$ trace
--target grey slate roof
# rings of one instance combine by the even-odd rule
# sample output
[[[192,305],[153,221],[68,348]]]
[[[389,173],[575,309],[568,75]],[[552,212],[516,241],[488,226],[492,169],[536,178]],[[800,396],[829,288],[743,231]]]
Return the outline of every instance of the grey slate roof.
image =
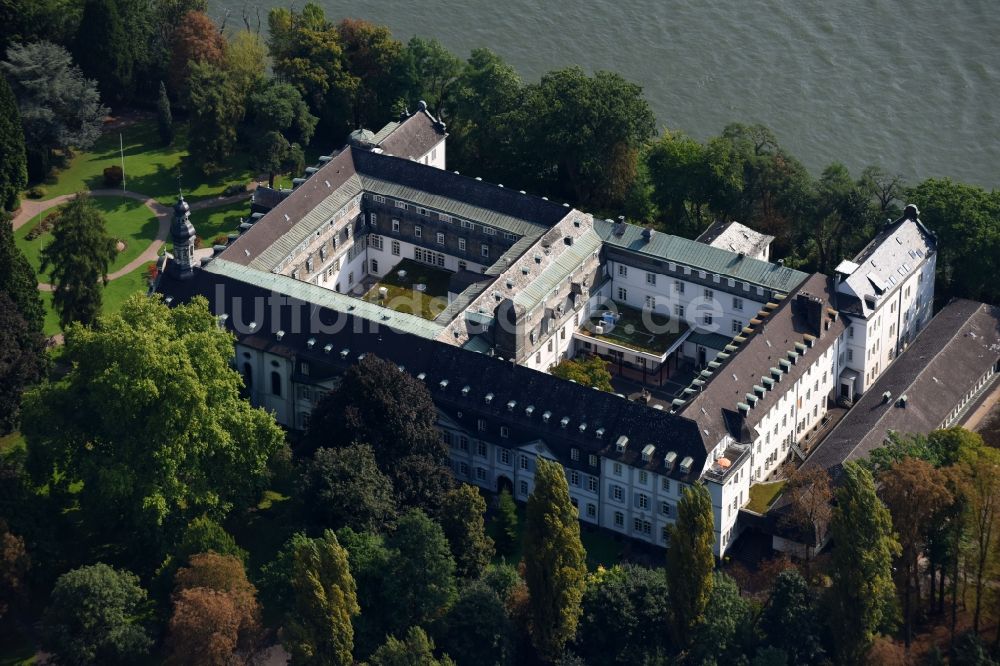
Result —
[[[419,159],[446,137],[445,128],[424,109],[416,112],[403,121],[397,123],[387,133],[385,128],[376,134],[373,142],[388,154],[407,159]]]
[[[727,433],[744,442],[752,441],[757,435],[753,430],[764,416],[814,361],[815,356],[824,353],[844,330],[845,324],[843,316],[833,320],[827,315],[828,308],[836,309],[836,296],[831,278],[817,273],[809,277],[794,293],[789,295],[750,334],[740,334],[747,338],[729,358],[722,361],[698,393],[681,408],[680,413],[697,421],[708,439],[717,444]],[[744,417],[739,414],[737,403],[747,402],[746,393],[754,393],[754,386],[761,384],[761,378],[770,376],[770,368],[778,366],[781,359],[788,359],[787,352],[796,350],[795,343],[803,343],[806,335],[816,336],[813,346],[807,349],[804,360],[789,366],[787,371]],[[805,314],[796,304],[798,294],[807,294],[822,301],[823,314],[819,330],[809,323]]]
[[[643,237],[643,228],[627,223],[621,236],[614,235],[616,224],[610,221],[594,219],[594,227],[606,244],[645,256],[689,266],[702,270],[710,275],[714,273],[777,291],[786,293],[792,290],[808,277],[806,273],[749,257],[741,257],[735,253],[692,240],[655,231],[647,243]]]
[[[910,276],[917,265],[923,262],[925,257],[936,249],[934,236],[918,220],[911,220],[904,217],[881,230],[876,236],[852,261],[859,266],[844,281],[844,287],[849,288],[858,299],[851,304],[853,310],[866,317],[874,311],[865,300],[865,295],[882,297],[901,287],[903,281]]]
[[[960,298],[950,303],[937,314],[912,343],[885,371],[803,463],[806,468],[817,467],[837,471],[844,462],[864,457],[883,444],[889,431],[925,434],[936,429],[985,372],[1000,359],[1000,308]],[[907,398],[906,407],[899,406],[899,398],[905,394]],[[892,397],[886,403],[882,396],[888,390]]]
[[[354,313],[299,300],[303,294],[296,294],[276,307],[264,307],[252,315],[254,303],[271,295],[268,287],[245,282],[228,270],[200,270],[187,282],[164,275],[158,283],[158,291],[180,304],[200,295],[207,299],[213,313],[230,313],[224,324],[243,344],[285,356],[295,356],[310,362],[310,375],[330,376],[329,368],[342,372],[364,354],[374,354],[403,366],[409,374],[426,373],[425,382],[438,407],[472,431],[476,431],[476,418],[487,418],[493,433],[499,424],[509,425],[511,448],[541,438],[563,463],[599,474],[599,469],[587,467],[587,456],[572,462],[569,452],[570,446],[664,474],[663,456],[669,449],[694,459],[691,473],[684,477],[677,468],[670,476],[693,483],[703,467],[707,452],[696,423],[684,417],[667,413],[506,361],[411,334],[379,321],[356,317]],[[647,464],[641,461],[641,448],[649,443],[656,445],[656,453]],[[625,453],[617,453],[614,442],[622,434],[631,442]],[[259,317],[253,333],[245,330],[250,317]],[[544,411],[553,412],[548,424],[541,418]],[[598,427],[606,429],[603,439],[596,436]],[[562,417],[569,417],[568,428],[560,425]],[[279,342],[274,334],[279,330],[286,332]],[[515,410],[507,409],[509,400],[516,400]],[[471,389],[465,397],[460,389],[467,384]],[[493,442],[504,443],[497,435],[489,435]],[[531,415],[524,411],[528,405],[536,406]],[[490,403],[485,402],[486,393],[495,394]],[[350,350],[345,359],[339,357],[342,349]],[[588,426],[582,434],[579,429],[581,422]],[[446,388],[439,383],[447,378]]]
[[[735,221],[720,221],[716,220],[695,240],[702,243],[733,252],[754,255],[759,253],[774,240],[773,236],[760,233],[747,226]]]

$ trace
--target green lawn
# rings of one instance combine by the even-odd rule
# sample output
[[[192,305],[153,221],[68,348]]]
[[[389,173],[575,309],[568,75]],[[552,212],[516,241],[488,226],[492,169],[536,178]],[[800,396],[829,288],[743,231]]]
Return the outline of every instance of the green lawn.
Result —
[[[126,298],[132,294],[138,292],[145,293],[148,288],[148,271],[144,264],[134,271],[108,283],[103,292],[102,312],[106,314],[117,312]],[[42,298],[46,311],[44,327],[43,331],[46,336],[51,336],[61,332],[57,313],[52,309],[52,292],[42,292]]]
[[[616,541],[613,535],[603,530],[596,528],[591,531],[581,522],[581,541],[586,551],[588,569],[592,571],[601,566],[608,568],[618,563],[625,545],[621,542]],[[525,517],[525,506],[519,503],[517,507],[518,523],[518,534],[513,553],[505,558],[498,556],[494,558],[495,563],[505,559],[509,564],[516,565],[521,559],[523,552],[523,533]],[[486,526],[487,534],[496,541],[497,535],[497,524],[492,520],[488,520]]]
[[[379,303],[379,288],[384,287],[387,291],[386,298],[381,302],[384,306],[396,311],[420,316],[426,319],[433,319],[447,307],[448,284],[452,272],[422,264],[410,259],[404,259],[368,291],[363,297],[365,301]],[[404,279],[399,276],[401,269],[407,273]],[[424,285],[423,291],[417,290],[417,285]]]
[[[94,201],[104,214],[107,230],[110,236],[125,242],[126,248],[117,255],[109,268],[109,274],[123,267],[142,253],[156,237],[159,222],[152,211],[139,201],[117,197],[95,197]],[[28,233],[48,215],[54,213],[56,209],[51,209],[35,217],[15,232],[16,245],[25,255],[36,271],[39,271],[41,250],[52,238],[51,233],[45,233],[31,240],[27,240]],[[48,281],[43,275],[39,281]]]
[[[217,236],[237,232],[240,224],[241,220],[249,217],[250,206],[249,201],[241,201],[223,207],[202,211],[194,211],[191,215],[191,221],[195,228],[197,235],[202,241],[202,247],[210,247]]]
[[[16,431],[0,437],[0,455],[15,451],[23,448],[25,444],[24,439],[20,432]]]
[[[766,513],[770,506],[780,494],[785,484],[785,480],[776,482],[756,484],[750,487],[750,498],[749,502],[745,508],[756,513],[762,514]]]
[[[224,163],[220,172],[209,177],[204,177],[189,158],[187,148],[187,127],[183,124],[176,124],[176,137],[170,146],[162,146],[154,120],[146,120],[102,135],[91,149],[75,154],[66,167],[50,176],[42,185],[45,189],[44,199],[85,190],[106,188],[102,172],[108,166],[120,166],[119,133],[124,143],[125,185],[127,189],[149,195],[168,205],[176,199],[179,178],[186,197],[191,201],[217,196],[229,185],[235,183],[248,183],[254,178],[246,152],[238,152]]]
[[[594,329],[595,325],[601,322],[600,314],[591,318],[587,325],[581,328],[582,334],[640,351],[662,356],[688,328],[685,323],[664,315],[636,309],[616,302],[615,306],[620,317],[613,329],[609,333],[597,334]]]

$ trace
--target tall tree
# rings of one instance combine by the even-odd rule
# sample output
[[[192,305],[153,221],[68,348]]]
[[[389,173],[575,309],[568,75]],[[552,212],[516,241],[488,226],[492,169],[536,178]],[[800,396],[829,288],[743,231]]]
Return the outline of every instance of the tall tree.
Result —
[[[410,84],[416,96],[425,101],[434,114],[440,116],[443,108],[449,104],[453,90],[463,67],[463,63],[436,39],[413,36],[407,44],[405,55],[408,61]]]
[[[395,522],[396,508],[391,481],[378,469],[372,448],[365,444],[356,444],[340,449],[319,448],[312,461],[307,464],[304,476],[304,496],[306,506],[322,524],[336,528],[348,526],[357,531],[381,532]]]
[[[911,604],[912,594],[916,594],[916,607],[920,604],[920,577],[919,560],[926,552],[929,527],[949,508],[953,501],[946,473],[919,459],[905,458],[879,476],[880,494],[891,514],[893,527],[900,543],[901,550],[898,586],[903,603],[904,641],[908,648],[911,640],[914,609]]]
[[[512,129],[515,113],[521,103],[522,82],[515,69],[490,50],[482,48],[473,50],[455,86],[451,108],[450,129],[452,136],[449,143],[449,161],[464,172],[482,173],[483,177],[502,181],[517,173],[517,160],[512,151]]]
[[[123,17],[119,12],[118,0],[86,0],[73,51],[76,60],[84,74],[96,81],[103,100],[109,102],[120,103],[129,99],[133,91],[135,69],[134,54],[131,48]]]
[[[263,39],[258,33],[247,30],[240,30],[229,40],[226,52],[226,68],[230,73],[241,96],[245,97],[263,81],[268,80],[267,73],[267,46]]]
[[[831,528],[835,545],[831,572],[832,584],[828,592],[830,626],[838,659],[842,663],[859,663],[878,632],[891,629],[896,620],[897,613],[892,571],[893,558],[900,553],[899,544],[894,535],[889,511],[876,495],[874,480],[868,470],[850,460],[843,467],[842,484],[837,492],[837,505],[834,511]]]
[[[497,512],[493,518],[497,532],[496,549],[499,554],[506,557],[513,555],[517,547],[518,525],[517,507],[511,493],[506,489],[502,489],[498,497]]]
[[[563,468],[557,463],[536,457],[535,486],[527,501],[524,544],[525,578],[530,595],[531,631],[532,642],[544,660],[553,661],[561,655],[567,642],[574,637],[582,611],[581,604],[586,582],[586,554],[580,539],[580,529],[576,509],[571,503]]]
[[[0,63],[0,70],[7,78],[17,100],[23,126],[28,159],[29,177],[40,178],[47,175],[53,150],[68,151],[72,148],[88,149],[98,137],[108,109],[101,105],[96,82],[85,79],[65,48],[45,41],[24,45],[13,45],[7,51],[7,60]]]
[[[27,552],[23,538],[11,532],[6,521],[0,518],[0,630],[4,630],[4,620],[10,616],[13,609],[26,598],[27,586],[27,577],[31,564],[31,559]]]
[[[171,145],[174,135],[173,119],[169,97],[168,97],[165,84],[161,81],[159,88],[159,93],[157,105],[157,117],[158,129],[161,141],[166,146]]]
[[[313,410],[304,442],[305,448],[342,447],[355,442],[368,442],[373,449],[380,469],[391,479],[399,500],[405,505],[421,508],[432,515],[436,514],[453,482],[448,451],[436,427],[437,412],[429,393],[420,380],[400,371],[396,365],[370,354],[346,372],[339,387],[325,396]]]
[[[20,191],[27,185],[27,165],[24,130],[14,94],[4,76],[0,75],[0,154],[5,155],[0,165],[0,210],[16,210],[19,204]]]
[[[389,27],[358,19],[344,19],[336,26],[342,48],[345,76],[340,79],[340,93],[346,97],[350,106],[352,127],[379,127],[391,114],[392,109],[405,93],[405,78],[407,62],[402,43],[393,38]]]
[[[982,616],[983,605],[989,584],[991,569],[1000,570],[997,554],[1000,550],[1000,450],[984,446],[975,450],[965,452],[959,468],[963,484],[963,502],[965,510],[965,567],[971,573],[974,597],[973,629],[978,635]]]
[[[781,519],[784,524],[798,532],[806,546],[805,551],[805,573],[807,580],[810,576],[812,555],[816,547],[825,542],[832,511],[833,492],[828,472],[821,468],[802,469],[798,467],[788,475],[784,493],[789,501],[787,511]]]
[[[704,229],[710,220],[709,202],[716,189],[721,186],[721,175],[711,168],[707,147],[680,132],[665,131],[659,139],[651,145],[645,157],[653,187],[652,198],[658,209],[661,221],[667,231],[688,237],[694,237]]]
[[[321,538],[303,541],[294,551],[293,560],[292,586],[295,602],[295,612],[286,618],[284,642],[296,663],[322,665],[349,666],[352,662],[354,634],[351,618],[360,612],[357,599],[357,589],[349,567],[347,551],[341,546],[333,532],[327,529]]]
[[[209,16],[201,11],[192,10],[185,13],[172,32],[169,73],[169,83],[175,98],[184,102],[188,102],[188,85],[195,65],[210,65],[221,70],[226,65],[227,43],[219,29]]]
[[[534,172],[529,177],[540,178],[549,173],[556,173],[555,187],[582,204],[609,207],[619,205],[636,179],[638,152],[655,134],[655,117],[639,86],[629,82],[616,73],[602,71],[589,78],[578,66],[545,74],[539,83],[527,87],[522,114],[527,139],[522,145],[524,166]]]
[[[387,546],[382,535],[356,532],[348,528],[343,528],[336,533],[340,542],[348,552],[350,570],[356,582],[358,600],[362,612],[354,618],[355,646],[354,654],[357,659],[363,660],[372,654],[393,631],[403,631],[393,628],[393,609],[396,601],[390,596],[393,592],[388,584],[397,554]]]
[[[647,664],[664,663],[671,651],[671,644],[665,628],[669,620],[668,610],[670,603],[665,572],[662,568],[654,569],[633,565],[616,565],[610,569],[589,575],[582,603],[583,612],[575,641],[575,649],[578,654],[587,655],[588,663],[601,664]]]
[[[461,590],[455,603],[440,622],[435,633],[442,648],[460,664],[480,664],[484,666],[505,666],[513,661],[512,633],[513,629],[503,601],[496,592],[478,580]]]
[[[753,616],[749,602],[741,596],[739,588],[731,577],[722,572],[715,572],[708,606],[710,610],[704,614],[701,620],[694,628],[691,644],[688,655],[692,663],[707,664],[716,663],[721,664],[737,662],[739,658],[754,649],[751,631]]]
[[[93,325],[101,309],[103,286],[107,284],[107,271],[116,255],[115,240],[108,235],[102,213],[89,195],[81,192],[61,207],[52,233],[53,239],[41,252],[41,268],[43,273],[48,273],[54,286],[53,304],[60,316],[60,323],[64,328],[76,320],[86,326]]]
[[[766,643],[784,651],[791,666],[805,666],[822,662],[825,656],[820,637],[821,622],[807,581],[794,569],[787,569],[778,575],[770,591],[770,595],[761,613],[759,624]],[[793,633],[788,630],[793,626],[797,629]]]
[[[0,292],[6,293],[15,305],[31,331],[42,334],[45,312],[37,287],[37,273],[15,243],[12,222],[0,211]]]
[[[187,86],[188,98],[191,115],[189,134],[189,152],[207,174],[216,169],[234,152],[238,136],[238,126],[245,112],[244,100],[240,95],[235,81],[228,71],[208,63],[197,62],[190,65]]]
[[[273,187],[274,175],[293,166],[292,154],[297,150],[301,150],[300,145],[307,145],[312,139],[318,120],[310,111],[297,88],[288,83],[280,82],[273,79],[259,81],[248,97],[246,126],[245,133],[249,134],[249,140],[257,146],[254,157],[255,167],[266,171],[269,175],[269,186]]]
[[[936,266],[936,291],[938,298],[962,297],[991,302],[1000,301],[1000,287],[994,278],[1000,271],[1000,190],[988,191],[980,187],[957,183],[947,179],[929,179],[906,191],[907,200],[919,207],[922,221],[928,228],[947,241],[940,244]]]
[[[58,662],[74,664],[128,664],[147,653],[152,643],[141,621],[146,593],[139,585],[139,578],[130,572],[117,570],[102,563],[74,569],[60,576],[56,582],[42,620],[42,645],[56,656]]]
[[[36,331],[31,330],[14,303],[5,292],[0,291],[0,328],[4,333],[0,340],[0,435],[10,432],[18,425],[22,391],[41,377],[45,364],[44,351],[45,345],[44,338]]]
[[[439,519],[456,563],[456,569],[459,576],[476,579],[480,577],[494,555],[494,544],[492,539],[485,534],[484,517],[486,509],[486,502],[475,486],[467,484],[461,484],[446,495]]]
[[[669,529],[669,543],[667,553],[667,580],[671,603],[671,625],[676,643],[683,647],[691,640],[692,630],[702,620],[714,582],[712,575],[715,563],[713,552],[714,534],[714,522],[711,498],[708,491],[703,485],[696,484],[686,487],[677,506],[677,520]]]
[[[434,656],[435,646],[433,642],[422,628],[415,626],[408,630],[403,640],[396,639],[395,636],[389,636],[386,641],[372,656],[369,662],[372,666],[454,666],[454,662],[445,654],[439,659]]]
[[[392,607],[389,611],[389,619],[392,633],[400,633],[411,625],[426,625],[442,616],[453,601],[456,594],[455,564],[442,528],[417,508],[401,517],[395,532],[386,540],[392,554],[393,562],[385,583],[386,599],[392,600]]]
[[[138,293],[126,300],[118,314],[104,317],[95,331],[76,325],[67,330],[65,358],[71,369],[63,378],[27,393],[22,426],[29,448],[29,467],[38,483],[82,485],[74,496],[87,527],[100,535],[104,530],[131,534],[130,549],[163,546],[190,518],[206,514],[222,517],[233,508],[255,504],[267,478],[267,461],[283,444],[284,436],[271,415],[239,398],[243,380],[229,365],[233,352],[231,335],[222,330],[202,298],[174,309]]]
[[[326,17],[321,7],[308,1],[299,13],[291,9],[273,8],[268,15],[269,38],[268,45],[275,73],[279,79],[296,87],[308,104],[313,113],[323,119],[324,127],[335,134],[350,127],[345,116],[336,117],[338,113],[343,113],[343,103],[338,99],[333,99],[347,75],[344,71],[343,50],[338,30]]]

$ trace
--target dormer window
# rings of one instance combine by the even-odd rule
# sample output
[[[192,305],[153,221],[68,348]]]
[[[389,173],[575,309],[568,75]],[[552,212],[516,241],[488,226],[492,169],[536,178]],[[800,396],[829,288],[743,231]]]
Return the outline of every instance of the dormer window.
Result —
[[[598,428],[595,432],[595,434],[598,439],[602,439],[605,432],[605,428]]]
[[[530,405],[525,408],[525,412],[526,416],[531,417],[535,409],[534,405]]]
[[[485,399],[486,404],[491,404],[492,401],[494,397],[494,393],[487,393],[484,399]]]
[[[517,404],[515,400],[512,400],[507,403],[507,407],[509,411],[513,411],[516,405]]]
[[[448,386],[449,380],[445,379],[444,379],[440,381],[439,385],[442,390],[446,388]]]
[[[569,417],[563,417],[560,422],[561,427],[566,428],[568,425],[570,421]]]
[[[626,450],[628,443],[628,436],[620,436],[616,442],[616,449],[618,453],[622,453]]]
[[[542,418],[543,422],[548,423],[551,417],[551,411],[547,411],[542,414]]]
[[[463,397],[469,396],[468,395],[470,391],[470,386],[466,385],[461,389],[461,393]]]
[[[571,448],[570,452],[571,456],[572,461],[578,461],[580,457],[580,452],[578,448]]]

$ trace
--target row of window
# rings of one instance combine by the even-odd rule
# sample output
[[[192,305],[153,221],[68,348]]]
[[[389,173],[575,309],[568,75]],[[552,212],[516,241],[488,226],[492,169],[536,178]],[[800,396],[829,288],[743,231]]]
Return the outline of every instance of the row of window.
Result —
[[[658,273],[646,271],[645,276],[646,285],[657,286]],[[629,268],[626,264],[617,263],[617,273],[619,277],[626,278],[628,275]],[[749,291],[750,287],[749,283],[739,283],[732,278],[727,278],[727,284],[731,287],[738,287],[742,284],[742,287],[745,291]],[[686,283],[680,280],[674,280],[673,283],[675,293],[682,294],[685,292],[685,287]],[[732,306],[736,309],[743,309],[743,299],[734,297]],[[712,290],[707,288],[704,290],[706,298],[711,299],[713,296]],[[718,274],[713,274],[712,278],[716,282],[720,282],[721,278]],[[698,271],[699,278],[705,279],[707,274],[703,271]],[[688,267],[684,267],[685,274],[690,274],[692,270]],[[677,266],[671,263],[670,270],[676,270]],[[762,293],[762,289],[758,286],[758,293]]]
[[[473,231],[480,231],[486,235],[494,236],[498,235],[498,230],[494,227],[478,224],[442,213],[436,213],[420,207],[416,207],[397,200],[395,204],[396,208],[413,210],[423,216],[438,220],[450,224],[458,224],[461,228]],[[517,241],[518,235],[506,231],[501,234],[506,241]],[[369,213],[370,224],[374,227],[378,227],[378,215],[374,213]],[[394,232],[400,232],[400,220],[393,218],[390,223]],[[421,227],[417,225],[414,232],[417,237],[421,237]],[[443,233],[438,234],[443,237]],[[378,202],[378,196],[375,201]]]

